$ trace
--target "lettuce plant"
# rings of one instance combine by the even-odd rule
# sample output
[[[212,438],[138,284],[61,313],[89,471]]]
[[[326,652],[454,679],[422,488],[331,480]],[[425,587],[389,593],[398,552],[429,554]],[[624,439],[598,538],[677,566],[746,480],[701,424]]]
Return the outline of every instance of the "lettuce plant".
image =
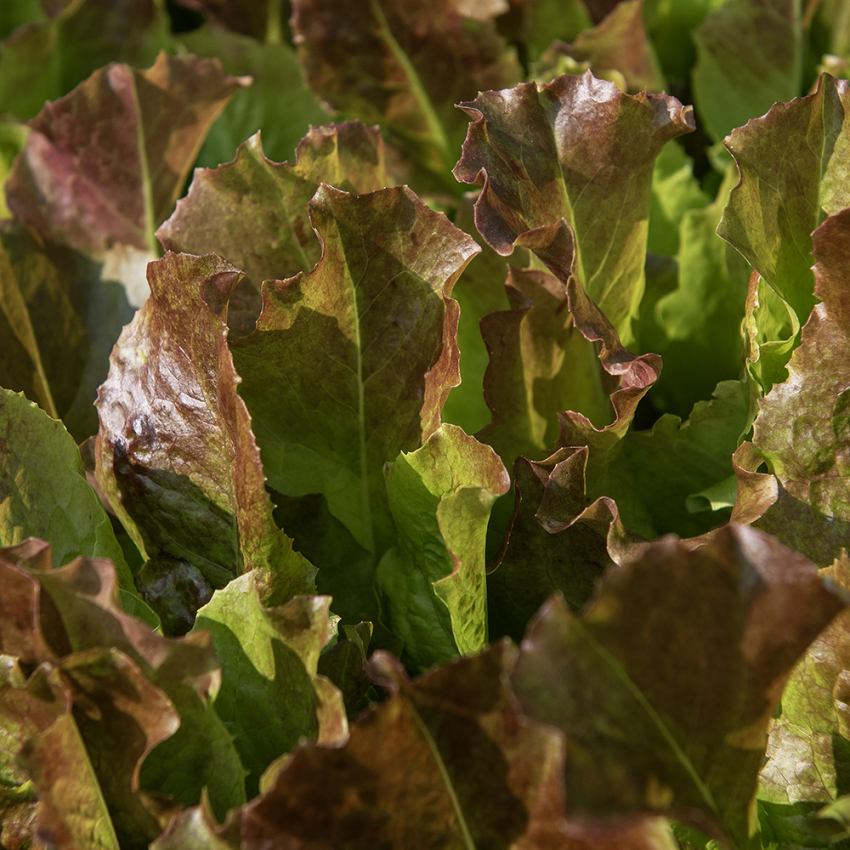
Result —
[[[379,0],[174,0],[13,0],[0,11],[0,436],[0,847],[72,850],[326,848],[573,850],[775,850],[850,846],[849,404],[850,156],[850,19],[841,0]]]

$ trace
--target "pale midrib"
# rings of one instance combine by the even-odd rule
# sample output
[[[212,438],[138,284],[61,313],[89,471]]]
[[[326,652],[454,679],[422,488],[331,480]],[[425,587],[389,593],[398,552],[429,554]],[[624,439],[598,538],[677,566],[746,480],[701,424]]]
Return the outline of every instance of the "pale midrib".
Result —
[[[375,545],[372,521],[369,488],[369,469],[366,446],[365,395],[365,388],[363,376],[362,347],[359,307],[357,297],[357,288],[351,275],[348,263],[344,261],[345,276],[350,288],[352,306],[356,356],[356,376],[358,395],[358,443],[360,467],[361,501],[361,508],[363,524],[363,540],[367,550],[374,553]],[[342,244],[342,236],[337,226],[338,241]]]
[[[628,691],[637,701],[664,738],[676,757],[693,781],[705,802],[713,812],[719,815],[719,811],[711,791],[698,774],[694,765],[681,748],[646,697],[635,684],[619,662],[592,634],[580,621],[575,621],[587,641],[613,671]]]
[[[420,80],[418,73],[412,64],[409,58],[393,35],[382,9],[378,0],[369,1],[380,28],[381,35],[394,57],[401,67],[407,79],[414,97],[422,113],[429,131],[440,153],[440,157],[450,170],[453,163],[453,159],[450,152],[450,145],[442,124],[437,116],[432,103]]]
[[[476,846],[464,817],[460,802],[445,764],[434,739],[412,702],[408,702],[411,714],[420,732],[426,741],[437,765],[448,795],[451,801],[467,850],[476,850]]]
[[[137,117],[137,145],[139,157],[145,216],[145,229],[144,238],[150,252],[155,257],[160,255],[159,245],[155,235],[156,225],[153,207],[152,189],[150,171],[145,144],[142,110],[138,97],[138,92],[134,75],[132,91]]]

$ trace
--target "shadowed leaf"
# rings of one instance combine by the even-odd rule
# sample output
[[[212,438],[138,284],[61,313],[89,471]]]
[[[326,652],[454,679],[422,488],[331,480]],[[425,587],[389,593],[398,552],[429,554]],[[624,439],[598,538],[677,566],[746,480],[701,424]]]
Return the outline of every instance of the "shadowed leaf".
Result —
[[[256,567],[264,596],[279,603],[312,588],[313,568],[291,549],[291,541],[274,525],[271,502],[264,488],[265,478],[247,409],[236,390],[238,380],[227,344],[226,303],[241,274],[232,265],[212,254],[202,257],[170,253],[149,267],[150,299],[125,330],[112,354],[110,376],[99,391],[98,406],[101,422],[97,448],[97,478],[102,490],[138,546],[148,557],[184,560],[199,570],[213,587],[222,587],[232,578]]]
[[[23,153],[16,160],[7,185],[7,203],[15,216],[47,238],[90,254],[100,254],[118,242],[159,254],[153,231],[171,213],[210,124],[243,82],[224,74],[218,62],[189,56],[171,57],[161,54],[153,66],[143,71],[116,63],[99,70],[70,94],[47,105],[32,122]]]
[[[576,619],[557,598],[545,606],[526,635],[512,680],[524,710],[535,718],[556,725],[568,734],[566,773],[568,811],[575,815],[605,820],[616,813],[653,811],[672,814],[716,835],[725,833],[738,848],[753,846],[752,803],[765,748],[768,725],[790,670],[809,644],[845,604],[822,584],[812,563],[756,530],[732,526],[719,530],[709,543],[696,547],[670,538],[651,544],[638,559],[607,572],[593,607],[583,619]]]

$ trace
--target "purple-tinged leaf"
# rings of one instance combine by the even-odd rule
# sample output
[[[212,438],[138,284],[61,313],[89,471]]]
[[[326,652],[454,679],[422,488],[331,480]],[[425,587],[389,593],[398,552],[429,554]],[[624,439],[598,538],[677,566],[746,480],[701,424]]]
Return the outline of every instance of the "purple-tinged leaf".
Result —
[[[79,556],[110,558],[115,565],[123,588],[134,593],[133,579],[116,538],[109,518],[93,488],[87,481],[78,448],[61,423],[51,418],[42,410],[23,396],[0,389],[0,547],[15,546],[32,537],[42,538],[53,546],[52,565],[58,567]]]
[[[442,189],[453,189],[445,174],[455,160],[464,132],[464,118],[453,105],[482,91],[510,85],[523,76],[515,55],[499,35],[490,12],[471,14],[471,5],[463,0],[368,0],[345,0],[294,0],[292,24],[300,60],[312,88],[336,109],[368,123],[380,123],[390,142],[401,147],[408,158],[442,182]]]
[[[92,846],[109,850],[119,850],[119,842],[90,760],[73,715],[70,689],[59,670],[48,665],[40,666],[24,683],[21,670],[4,666],[0,670],[0,722],[4,731],[0,743],[0,765],[13,767],[14,773],[10,776],[5,775],[0,794],[0,813],[3,817],[2,836],[5,844],[8,839],[22,839],[21,847],[55,847],[59,850],[75,850],[82,846]],[[27,780],[31,781],[38,793],[36,806],[8,806],[6,784],[20,786]],[[11,840],[7,846],[15,847]]]
[[[693,88],[700,118],[715,141],[721,141],[730,131],[767,112],[774,104],[789,101],[797,95],[800,89],[804,49],[803,29],[799,0],[729,0],[710,10],[692,36],[697,46],[698,59],[692,74]]]
[[[312,128],[297,147],[295,164],[276,164],[264,155],[259,135],[253,136],[238,149],[235,160],[214,170],[197,170],[187,197],[179,201],[174,215],[157,230],[158,237],[167,250],[196,254],[218,253],[242,269],[247,276],[234,293],[238,314],[227,319],[241,337],[252,330],[260,309],[260,287],[263,281],[282,279],[311,270],[321,256],[321,244],[311,229],[307,206],[322,182],[352,192],[368,192],[383,188],[391,182],[385,168],[383,143],[377,130],[355,122]]]
[[[847,714],[847,700],[850,695],[850,616],[844,611],[814,641],[794,671],[782,694],[782,714],[771,723],[766,763],[760,774],[760,799],[783,804],[802,802],[831,803],[846,790],[843,767],[850,744],[850,727]],[[846,591],[850,587],[850,562],[844,553],[835,563],[820,572]]]
[[[614,80],[609,74],[615,74],[622,82],[622,88],[630,93],[636,93],[645,89],[651,92],[660,92],[666,89],[666,84],[652,44],[648,39],[644,23],[643,0],[623,0],[596,26],[582,32],[569,44],[556,41],[541,59],[538,65],[548,65],[562,55],[582,65],[584,70],[592,70],[596,77]]]
[[[180,728],[151,752],[141,766],[140,788],[174,796],[185,805],[196,805],[205,785],[217,814],[245,802],[244,773],[231,737],[211,705],[221,682],[220,666],[206,633],[198,633],[180,640],[165,638],[119,608],[114,568],[108,561],[80,558],[63,567],[49,570],[42,550],[22,546],[0,551],[0,608],[8,610],[27,595],[34,601],[27,611],[28,628],[22,611],[13,622],[0,621],[0,646],[16,648],[25,663],[73,664],[95,651],[116,651],[137,667],[150,686],[163,691],[180,718]],[[155,715],[166,719],[161,697],[154,697]],[[84,711],[91,712],[96,702],[83,700]],[[91,732],[94,748],[98,746],[98,732]],[[145,747],[137,753],[140,760]]]
[[[452,286],[478,249],[473,240],[430,209],[405,187],[356,196],[323,185],[310,205],[311,221],[323,244],[323,256],[314,270],[285,281],[268,281],[264,287],[264,306],[254,334],[238,341],[232,349],[242,383],[240,392],[249,407],[271,487],[287,497],[323,493],[331,514],[341,520],[364,549],[379,554],[396,539],[388,509],[382,466],[403,451],[415,450],[439,425],[442,406],[450,388],[458,383],[456,336],[457,304],[450,297]]]
[[[248,411],[236,390],[238,379],[227,344],[227,299],[242,274],[228,262],[212,254],[202,257],[170,253],[148,267],[151,297],[120,337],[112,356],[110,374],[99,393],[98,404],[101,421],[97,452],[97,478],[102,490],[140,549],[150,558],[184,560],[199,570],[213,587],[220,587],[239,574],[257,568],[265,601],[277,604],[312,588],[313,568],[291,548],[291,541],[276,527]]]
[[[157,0],[80,0],[60,3],[40,20],[33,20],[13,33],[0,44],[0,113],[13,114],[21,120],[28,120],[38,113],[45,101],[54,100],[66,94],[95,71],[110,62],[116,61],[137,67],[146,67],[154,61],[158,53],[170,47],[169,19],[163,4]],[[15,0],[6,4],[3,13],[5,17],[8,8],[23,5]]]
[[[263,796],[242,811],[242,849],[252,850],[275,845],[296,848],[346,846],[354,850],[383,846],[389,850],[424,850],[428,848],[504,847],[508,848],[571,847],[561,829],[563,739],[557,732],[529,723],[516,715],[504,681],[517,651],[505,641],[474,657],[463,659],[409,682],[397,661],[385,654],[373,656],[372,668],[380,683],[392,691],[390,699],[354,723],[348,743],[338,748],[300,747],[272,778]]]
[[[484,185],[476,207],[475,224],[488,243],[501,255],[509,255],[516,246],[531,249],[564,284],[573,268],[571,230],[575,232],[576,274],[594,300],[628,343],[632,336],[631,325],[644,291],[644,266],[654,160],[666,142],[694,129],[691,111],[669,95],[624,95],[614,84],[596,79],[589,72],[580,76],[563,76],[541,87],[526,82],[510,90],[486,92],[461,107],[473,120],[454,174],[459,181]]]
[[[778,536],[782,541],[816,561],[820,566],[829,566],[847,544],[847,530],[850,519],[847,459],[848,425],[846,375],[850,367],[850,300],[847,295],[847,283],[850,278],[850,213],[843,211],[827,219],[814,234],[816,295],[820,300],[802,331],[800,347],[794,351],[788,364],[789,377],[762,399],[754,427],[752,450],[767,466],[767,473],[758,472],[758,462],[742,454],[736,515]]]
[[[731,133],[726,144],[738,164],[741,180],[731,195],[717,232],[740,251],[765,280],[790,304],[802,326],[814,305],[811,248],[811,234],[826,218],[850,206],[850,184],[846,179],[846,164],[850,151],[850,132],[846,127],[850,96],[847,82],[823,75],[814,94],[776,105],[763,117],[755,119]]]
[[[618,814],[648,812],[670,814],[718,836],[725,835],[739,848],[753,846],[755,793],[770,721],[785,682],[800,654],[846,603],[822,583],[813,564],[757,530],[732,526],[719,530],[707,544],[697,546],[669,538],[650,544],[638,559],[607,572],[594,606],[579,620],[557,598],[545,606],[527,633],[511,680],[524,711],[536,719],[556,725],[568,735],[565,770],[568,815],[605,820]]]
[[[246,82],[225,75],[218,62],[189,56],[171,57],[161,54],[152,68],[142,71],[115,63],[99,70],[70,94],[47,105],[30,123],[30,131],[22,154],[17,158],[6,186],[8,206],[19,219],[45,237],[89,254],[100,254],[119,242],[158,254],[154,230],[171,213],[209,126],[236,90]]]

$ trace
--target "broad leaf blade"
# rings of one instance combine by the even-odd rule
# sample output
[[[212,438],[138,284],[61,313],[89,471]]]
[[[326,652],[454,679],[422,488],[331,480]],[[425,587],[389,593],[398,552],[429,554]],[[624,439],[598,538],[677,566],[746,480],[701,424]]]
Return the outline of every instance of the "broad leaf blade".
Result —
[[[313,570],[274,523],[264,475],[249,415],[236,389],[238,379],[227,344],[226,314],[229,295],[241,275],[233,266],[218,257],[169,254],[149,267],[151,297],[126,329],[113,352],[110,376],[101,388],[98,401],[101,424],[97,447],[97,477],[101,488],[140,548],[150,557],[185,561],[199,570],[213,587],[220,587],[241,573],[257,568],[265,592],[281,602],[312,587]]]
[[[803,30],[799,0],[729,0],[708,12],[703,21],[693,32],[699,58],[692,74],[694,94],[701,117],[714,140],[719,142],[732,130],[765,113],[776,103],[788,102],[798,94],[801,82],[804,49]]]
[[[0,322],[6,329],[3,336],[5,343],[0,354],[0,385],[23,393],[55,418],[61,418],[78,443],[97,432],[97,416],[94,404],[98,387],[107,375],[109,354],[123,326],[131,320],[133,312],[124,287],[110,278],[108,270],[80,253],[42,240],[15,222],[7,222],[0,230]]]
[[[441,215],[431,211],[405,187],[354,196],[323,185],[311,203],[311,220],[324,245],[322,259],[311,273],[265,284],[263,309],[256,332],[234,344],[234,358],[243,381],[240,390],[250,410],[272,488],[289,497],[323,492],[330,510],[369,552],[383,551],[394,538],[383,479],[383,464],[414,448],[439,426],[440,410],[450,387],[457,383],[456,304],[449,297],[453,284],[478,247]]]
[[[770,718],[797,657],[845,604],[822,584],[812,563],[763,534],[746,528],[726,527],[697,549],[671,538],[650,545],[640,559],[608,572],[592,610],[579,621],[557,599],[546,606],[528,632],[511,679],[526,713],[559,726],[569,735],[566,770],[568,809],[576,815],[602,819],[618,812],[653,810],[672,813],[700,827],[723,831],[737,847],[759,846],[750,839],[755,829],[750,814]]]
[[[502,255],[509,255],[515,246],[531,248],[563,283],[571,268],[569,227],[575,232],[576,275],[628,344],[632,336],[631,325],[644,290],[644,266],[654,160],[666,142],[693,129],[692,112],[667,95],[625,95],[613,84],[596,79],[589,72],[581,76],[562,76],[542,87],[529,82],[501,92],[486,92],[461,107],[472,118],[462,156],[453,172],[458,180],[485,186],[476,205],[476,226],[490,245]]]
[[[793,308],[802,326],[814,305],[814,279],[811,272],[811,234],[825,219],[850,205],[850,192],[845,176],[845,164],[850,151],[850,133],[845,128],[850,95],[847,82],[823,75],[814,94],[776,105],[765,115],[732,132],[726,145],[737,161],[741,179],[731,196],[717,232],[740,251],[755,269]]]
[[[295,164],[276,164],[266,157],[258,134],[239,147],[234,161],[216,169],[197,171],[186,198],[180,200],[174,213],[156,233],[167,250],[197,254],[216,252],[241,268],[248,275],[235,292],[230,306],[238,311],[227,320],[240,337],[252,331],[261,308],[259,292],[263,281],[281,279],[311,270],[321,256],[321,245],[311,229],[307,205],[323,181],[346,191],[367,192],[383,188],[391,183],[386,171],[383,142],[377,130],[355,122],[312,128],[298,145]]]
[[[350,739],[343,748],[300,747],[280,769],[264,796],[244,810],[242,836],[246,850],[274,844],[305,848],[311,844],[366,849],[379,845],[396,850],[432,847],[463,848],[494,846],[513,848],[542,845],[562,846],[560,767],[563,740],[556,732],[523,722],[513,711],[504,679],[516,653],[513,647],[503,642],[478,655],[438,669],[410,683],[396,661],[385,654],[374,658],[373,666],[383,684],[392,688],[393,697],[353,725]]]
[[[30,537],[42,538],[51,544],[53,551],[53,565],[57,567],[78,556],[110,558],[116,566],[122,587],[134,592],[133,579],[115,536],[109,519],[95,492],[86,480],[81,458],[75,442],[63,426],[21,395],[2,390],[0,394],[0,476],[0,546],[13,546]]]
[[[17,218],[46,237],[87,253],[100,254],[118,242],[158,254],[154,230],[170,214],[210,124],[243,82],[227,76],[216,61],[187,56],[169,57],[162,53],[152,67],[143,71],[115,63],[99,70],[70,94],[48,105],[30,122],[31,132],[7,183],[7,203]]]
[[[761,402],[751,445],[760,460],[767,461],[767,473],[756,472],[758,463],[750,463],[742,456],[737,513],[812,558],[821,566],[829,566],[846,545],[850,509],[846,493],[847,392],[844,377],[850,367],[850,308],[846,293],[850,270],[850,214],[844,211],[828,218],[814,234],[818,262],[815,267],[816,295],[824,302],[816,306],[801,333],[801,342],[788,363],[789,379],[775,386]]]
[[[301,738],[313,739],[324,745],[339,744],[347,735],[348,729],[341,695],[331,683],[316,674],[319,654],[331,638],[328,597],[297,597],[281,607],[267,608],[260,603],[253,573],[233,581],[199,611],[195,627],[211,632],[213,646],[222,664],[222,683],[214,704],[216,712],[232,734],[248,774],[246,780],[249,799],[257,795],[261,774],[275,758],[292,750]]]

